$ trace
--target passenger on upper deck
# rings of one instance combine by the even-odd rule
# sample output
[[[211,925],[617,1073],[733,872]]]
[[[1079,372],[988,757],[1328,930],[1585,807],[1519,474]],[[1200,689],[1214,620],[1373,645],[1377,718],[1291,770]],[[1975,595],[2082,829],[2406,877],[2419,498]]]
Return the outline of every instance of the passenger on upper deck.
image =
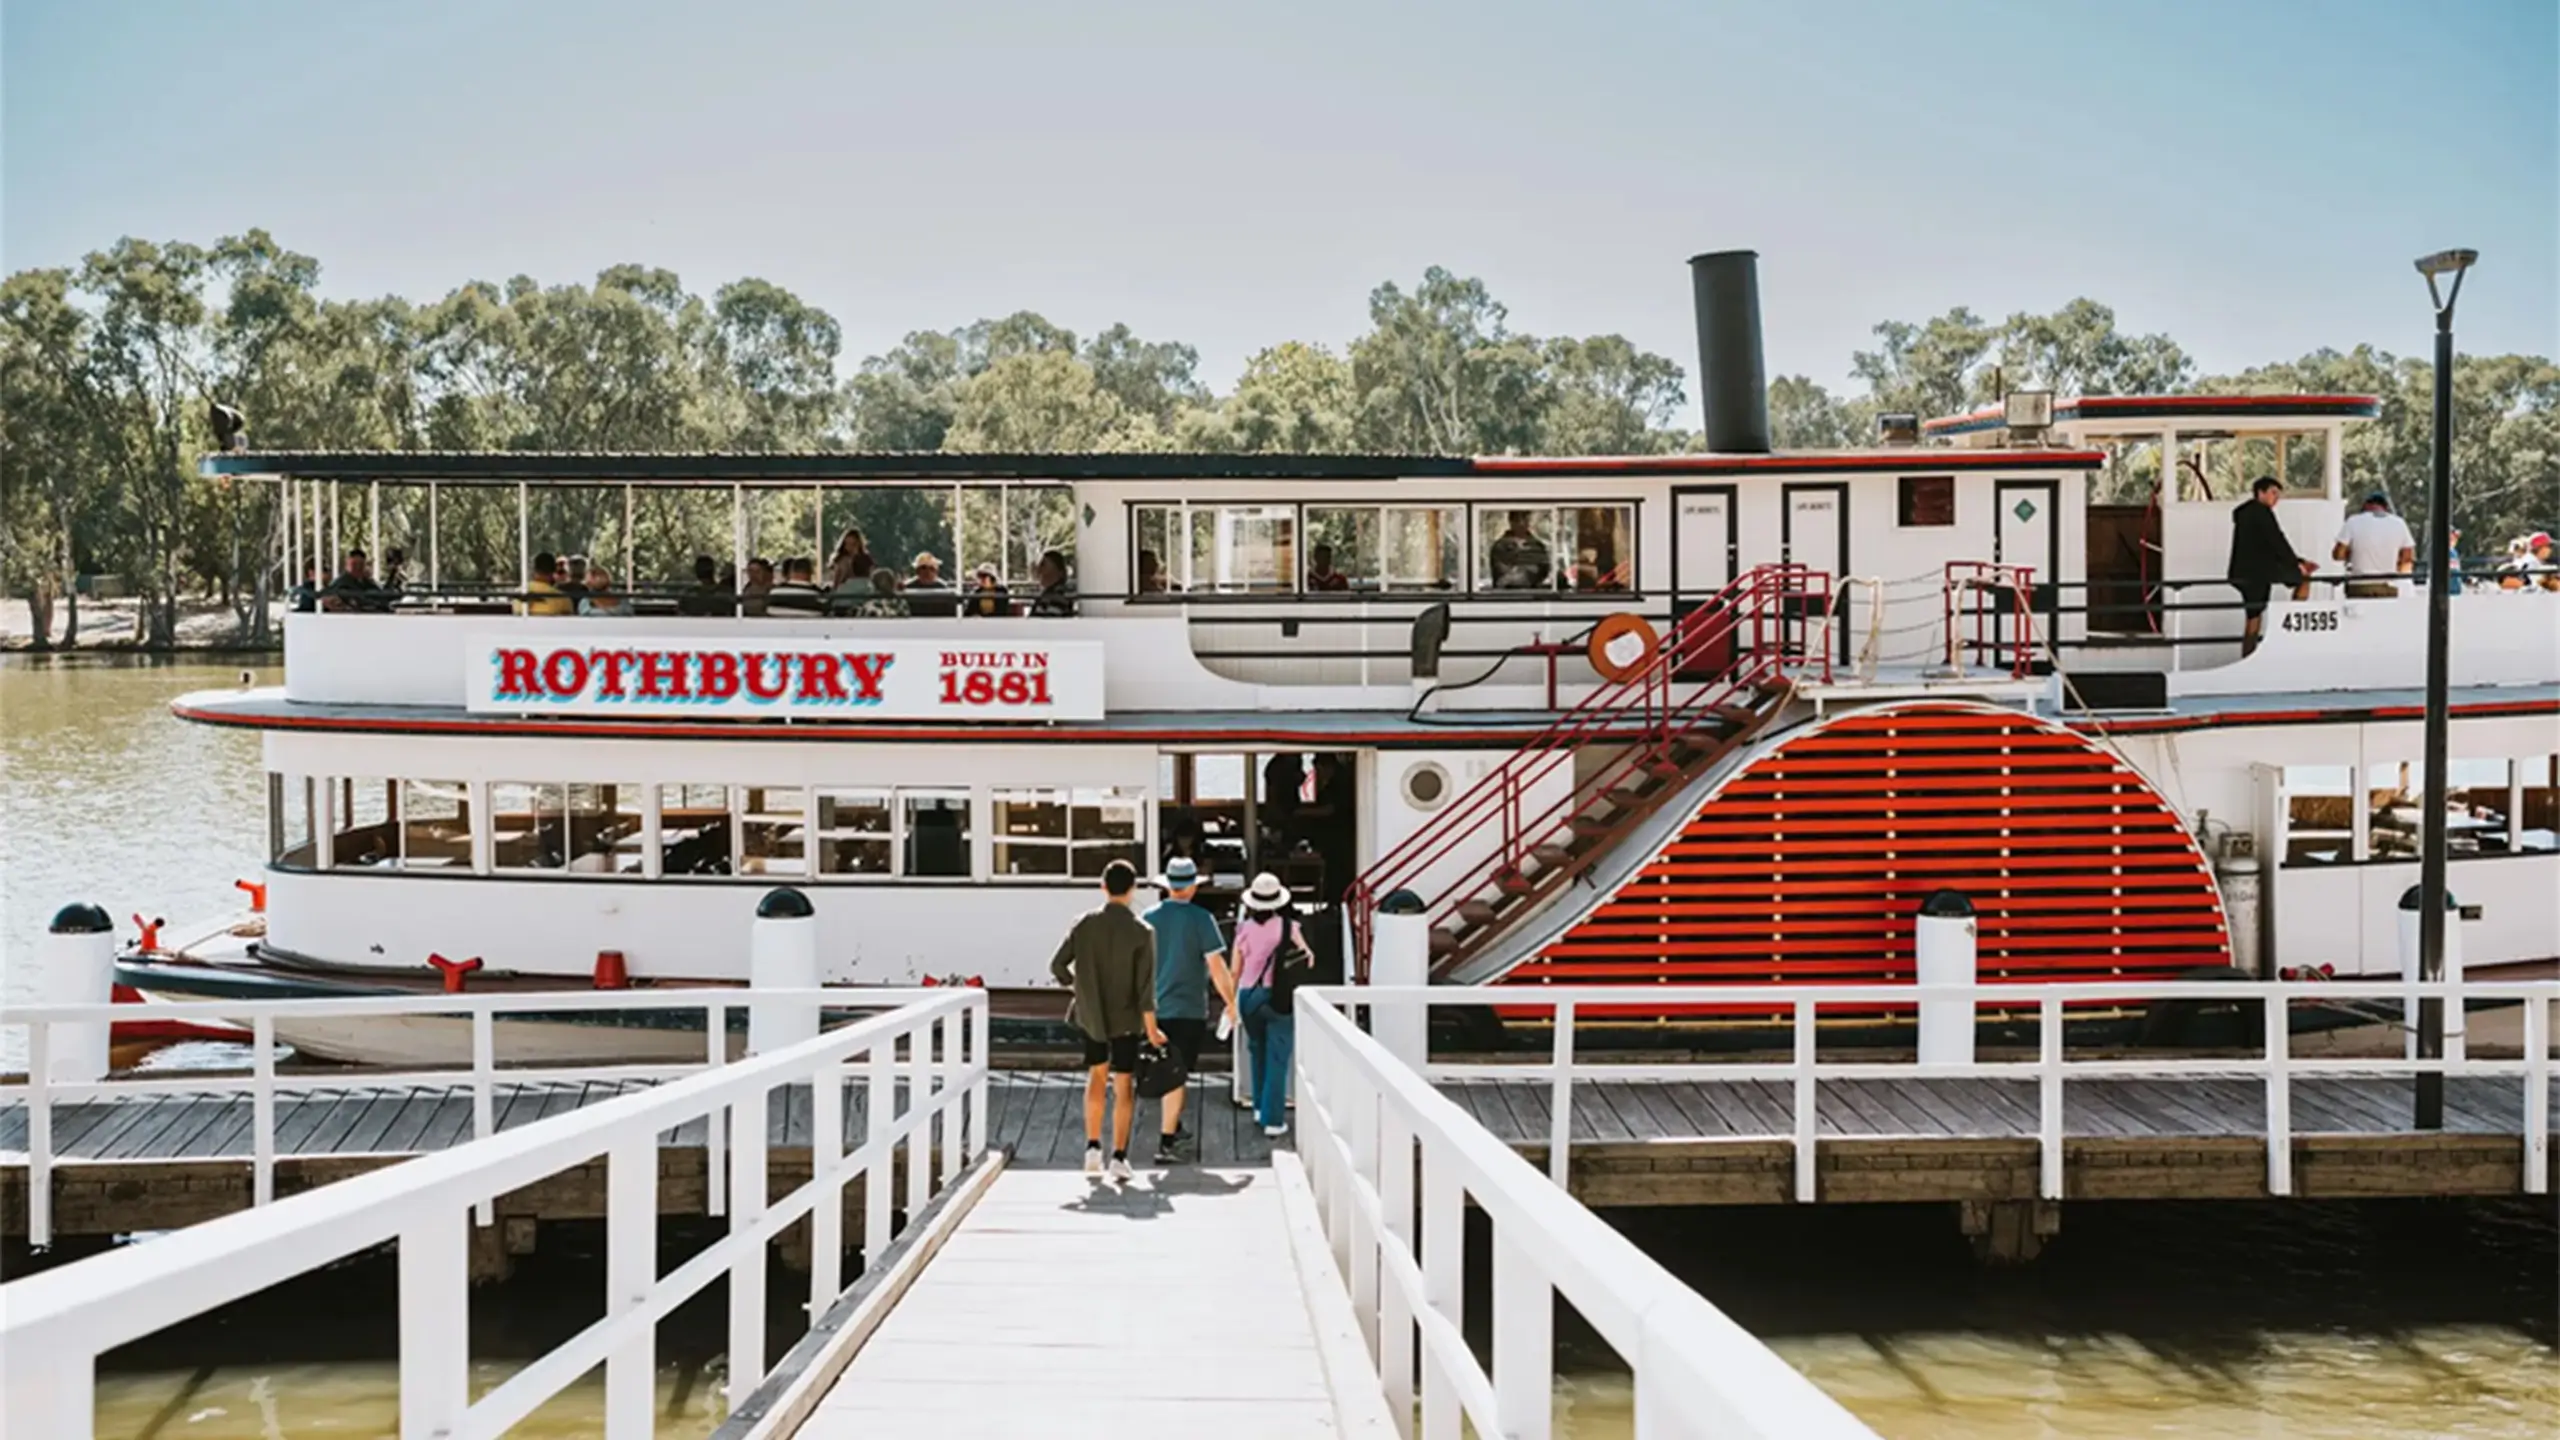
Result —
[[[768,598],[774,589],[774,575],[772,561],[760,556],[748,560],[746,580],[740,589],[740,613],[752,616],[762,616],[768,612]]]
[[[2333,545],[2332,558],[2347,563],[2346,594],[2351,598],[2394,598],[2400,591],[2396,576],[2413,572],[2416,544],[2405,522],[2391,511],[2388,495],[2377,491],[2366,498],[2360,511],[2346,519]]]
[[[384,568],[379,578],[381,588],[395,597],[406,587],[406,557],[404,548],[393,546],[386,551]]]
[[[897,572],[885,566],[873,568],[869,578],[871,597],[862,601],[857,614],[864,618],[907,618],[911,613],[908,603],[900,594],[900,584]]]
[[[2233,533],[2225,580],[2240,592],[2245,615],[2242,656],[2253,653],[2260,640],[2263,617],[2272,587],[2297,588],[2315,569],[2313,563],[2297,556],[2274,514],[2284,487],[2274,476],[2263,476],[2252,483],[2252,496],[2233,509]]]
[[[1151,548],[1139,552],[1137,559],[1137,581],[1136,594],[1155,594],[1168,593],[1170,586],[1160,558]]]
[[[1078,602],[1068,576],[1066,560],[1060,550],[1050,549],[1043,552],[1035,568],[1035,577],[1040,587],[1030,606],[1030,615],[1057,618],[1072,617],[1077,614]]]
[[[728,587],[719,582],[717,565],[710,555],[698,555],[693,562],[694,583],[680,595],[677,604],[679,614],[691,616],[709,616],[726,615],[734,612],[735,600]]]
[[[583,555],[571,555],[560,558],[557,586],[561,593],[570,597],[573,609],[583,598],[588,588],[588,576],[590,561]]]
[[[557,582],[558,559],[550,552],[539,552],[532,557],[531,572],[526,583],[527,598],[520,603],[520,613],[530,616],[554,616],[574,613],[574,600],[564,595]]]
[[[318,606],[325,611],[383,613],[389,609],[389,599],[372,577],[367,553],[360,548],[349,550],[345,556],[342,570],[318,595]]]
[[[985,563],[976,568],[973,587],[966,600],[965,613],[974,618],[1004,618],[1012,615],[1012,601],[993,563]]]
[[[320,587],[317,563],[305,561],[301,581],[290,592],[291,608],[294,613],[312,613],[317,610]]]
[[[928,551],[919,553],[914,559],[912,576],[905,586],[910,612],[917,617],[949,617],[958,614],[958,597],[941,578],[939,558]]]
[[[611,616],[625,616],[632,613],[627,597],[612,591],[610,573],[600,564],[590,563],[587,575],[587,588],[579,603],[579,613],[588,615]]]
[[[1540,590],[1551,586],[1554,571],[1551,552],[1547,544],[1532,532],[1530,511],[1514,510],[1507,515],[1507,528],[1492,541],[1488,557],[1493,589]]]
[[[828,566],[827,587],[834,592],[848,592],[852,582],[867,582],[875,569],[875,562],[867,547],[867,541],[863,531],[856,527],[846,529]]]
[[[767,602],[769,611],[799,614],[822,614],[827,608],[826,598],[814,584],[814,562],[806,557],[790,557],[783,562],[781,583],[771,589]]]
[[[1342,592],[1351,589],[1350,578],[1334,569],[1335,552],[1330,544],[1318,543],[1312,547],[1305,587],[1308,592]]]

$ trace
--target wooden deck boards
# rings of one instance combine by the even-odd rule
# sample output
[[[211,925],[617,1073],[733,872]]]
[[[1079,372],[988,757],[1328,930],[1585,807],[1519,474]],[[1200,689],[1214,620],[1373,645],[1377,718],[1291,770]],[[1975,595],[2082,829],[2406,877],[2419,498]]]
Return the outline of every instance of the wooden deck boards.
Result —
[[[1188,1168],[1142,1176],[1126,1187],[1094,1183],[1082,1176],[1007,1169],[921,1274],[797,1433],[810,1438],[931,1435],[947,1440],[1214,1434],[1229,1440],[1295,1440],[1339,1433],[1307,1303],[1287,1254],[1282,1208],[1269,1170]],[[1050,1083],[1031,1088],[1045,1105],[1051,1092],[1081,1094],[1081,1084]]]
[[[1574,1088],[1570,1168],[1574,1192],[1598,1204],[1791,1203],[1794,1193],[1792,1090],[1784,1081],[1591,1082]],[[2035,1083],[2029,1080],[1836,1080],[1820,1083],[1818,1194],[1825,1201],[2031,1198],[2040,1192]],[[2522,1088],[2511,1080],[2463,1076],[2447,1083],[2445,1129],[2433,1134],[2413,1130],[2408,1079],[2325,1076],[2297,1080],[2292,1096],[2297,1195],[2510,1195],[2522,1190]],[[163,1228],[247,1205],[252,1105],[247,1095],[92,1100],[55,1111],[57,1215],[97,1229]],[[2065,1198],[2249,1198],[2265,1193],[2264,1085],[2244,1079],[2071,1081],[2064,1095]],[[472,1131],[468,1087],[389,1088],[352,1083],[277,1098],[277,1192],[284,1195],[400,1157],[463,1144]],[[1006,1072],[990,1080],[989,1139],[1012,1150],[1015,1170],[1074,1169],[1082,1162],[1082,1073]],[[1263,1166],[1272,1147],[1218,1073],[1194,1078],[1185,1116],[1194,1164],[1216,1169]],[[1519,1079],[1444,1084],[1444,1092],[1495,1135],[1543,1166],[1549,1134],[1550,1085],[1526,1073]],[[638,1090],[646,1081],[510,1084],[493,1097],[497,1128],[513,1129]],[[0,1233],[24,1233],[26,1115],[17,1105],[0,1107]],[[805,1087],[777,1092],[768,1110],[768,1136],[778,1164],[806,1166],[813,1107]],[[699,1121],[661,1138],[671,1205],[699,1208],[705,1162]],[[868,1086],[856,1076],[843,1105],[849,1149],[866,1133]],[[1159,1107],[1141,1101],[1130,1150],[1139,1163],[1152,1160]]]

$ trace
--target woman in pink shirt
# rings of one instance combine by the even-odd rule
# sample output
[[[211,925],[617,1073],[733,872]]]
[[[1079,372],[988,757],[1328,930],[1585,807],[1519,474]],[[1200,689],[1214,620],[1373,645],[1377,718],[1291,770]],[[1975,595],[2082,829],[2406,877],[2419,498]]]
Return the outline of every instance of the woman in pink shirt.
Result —
[[[1289,1087],[1294,1043],[1294,1017],[1272,1006],[1272,989],[1278,956],[1286,939],[1305,944],[1298,924],[1286,914],[1291,896],[1274,874],[1258,874],[1242,900],[1242,913],[1235,931],[1233,949],[1237,962],[1238,1008],[1246,1030],[1249,1066],[1256,1117],[1266,1135],[1276,1137],[1287,1133]]]

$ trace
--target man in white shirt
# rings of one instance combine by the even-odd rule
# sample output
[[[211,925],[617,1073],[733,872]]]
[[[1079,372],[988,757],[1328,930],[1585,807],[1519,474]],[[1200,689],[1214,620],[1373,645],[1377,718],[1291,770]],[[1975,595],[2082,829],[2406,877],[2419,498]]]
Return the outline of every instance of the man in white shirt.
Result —
[[[2360,511],[2346,519],[2333,547],[2333,558],[2345,562],[2348,575],[2346,593],[2349,598],[2394,598],[2399,592],[2399,581],[2388,578],[2368,578],[2406,575],[2414,569],[2415,543],[2408,526],[2391,508],[2387,495],[2377,491],[2367,497]]]

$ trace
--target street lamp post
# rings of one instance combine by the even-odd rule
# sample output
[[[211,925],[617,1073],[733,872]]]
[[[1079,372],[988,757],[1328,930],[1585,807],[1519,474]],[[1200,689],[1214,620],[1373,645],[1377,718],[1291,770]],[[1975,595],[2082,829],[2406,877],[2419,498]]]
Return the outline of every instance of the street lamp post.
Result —
[[[2451,484],[2454,308],[2466,271],[2478,259],[2476,250],[2458,249],[2439,252],[2414,262],[2426,280],[2435,311],[2433,464],[2427,522],[2428,588],[2428,631],[2423,763],[2426,781],[2419,905],[2419,980],[2428,983],[2444,979],[2446,908],[2449,620],[2452,591]],[[2433,996],[2419,1001],[2417,1053],[2421,1060],[2441,1059],[2444,1052],[2445,1000]],[[2414,1122],[2419,1129],[2442,1129],[2444,1077],[2440,1069],[2417,1074]]]

